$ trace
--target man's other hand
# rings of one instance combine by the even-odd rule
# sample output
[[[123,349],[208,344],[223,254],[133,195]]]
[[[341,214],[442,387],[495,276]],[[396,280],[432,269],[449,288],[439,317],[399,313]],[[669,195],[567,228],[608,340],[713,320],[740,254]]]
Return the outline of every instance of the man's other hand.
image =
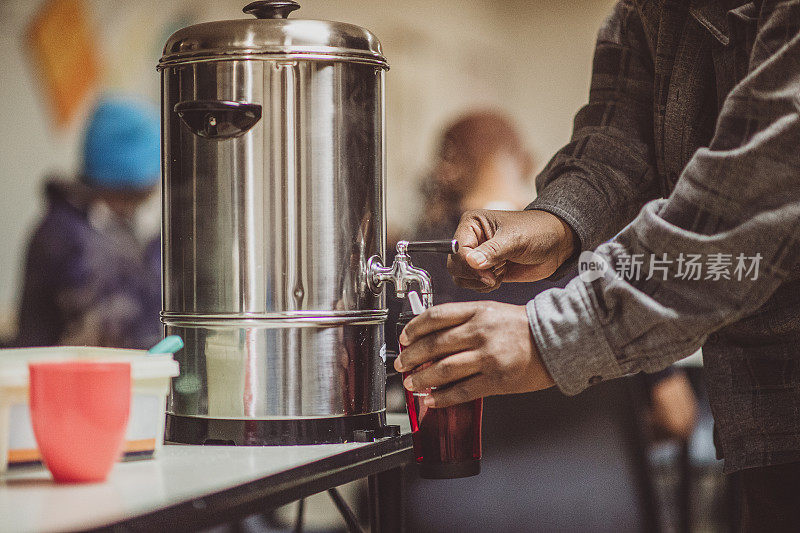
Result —
[[[483,292],[494,290],[503,282],[520,282],[535,281],[546,278],[555,272],[562,263],[572,255],[577,240],[571,228],[563,221],[551,213],[536,210],[524,211],[500,211],[479,210],[465,212],[453,237],[459,242],[459,253],[448,257],[448,269],[457,285]]]
[[[491,395],[535,391],[555,384],[541,361],[530,330],[525,307],[494,302],[450,303],[432,307],[416,317],[406,325],[399,339],[404,348],[395,362],[395,368],[400,372],[408,372],[426,363],[431,364],[408,375],[403,384],[412,392],[437,387],[424,401],[428,407],[444,407]]]

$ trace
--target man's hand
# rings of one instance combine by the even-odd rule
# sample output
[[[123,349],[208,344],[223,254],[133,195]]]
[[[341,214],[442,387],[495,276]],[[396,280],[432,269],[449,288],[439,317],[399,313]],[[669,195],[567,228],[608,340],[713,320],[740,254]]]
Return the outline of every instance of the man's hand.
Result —
[[[395,368],[400,372],[407,372],[427,362],[432,364],[409,375],[403,383],[406,388],[413,391],[437,387],[423,402],[430,407],[444,407],[490,395],[527,392],[549,387],[555,384],[541,361],[533,340],[525,307],[494,302],[465,302],[444,304],[430,308],[407,324],[398,340],[405,347],[395,362]]]
[[[577,240],[571,228],[559,218],[547,212],[535,210],[520,212],[479,210],[466,212],[462,217],[454,237],[459,243],[459,254],[448,257],[448,269],[457,285],[483,292],[494,290],[504,281],[513,282],[536,281],[550,276],[573,252]]]

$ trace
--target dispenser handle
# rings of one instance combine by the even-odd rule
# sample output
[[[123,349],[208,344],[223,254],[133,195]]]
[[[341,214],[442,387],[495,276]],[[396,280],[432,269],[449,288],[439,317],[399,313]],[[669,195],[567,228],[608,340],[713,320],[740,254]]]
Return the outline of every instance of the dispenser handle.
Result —
[[[406,250],[409,252],[429,252],[447,254],[454,254],[458,252],[459,246],[458,241],[454,239],[452,240],[413,241],[407,243]]]
[[[174,110],[190,130],[200,137],[218,140],[222,140],[242,136],[260,120],[262,113],[262,107],[256,104],[227,101],[198,100],[180,102],[175,105]]]
[[[289,0],[261,0],[254,1],[246,5],[243,9],[244,13],[253,15],[259,19],[286,19],[292,11],[299,9],[300,5],[297,2]]]

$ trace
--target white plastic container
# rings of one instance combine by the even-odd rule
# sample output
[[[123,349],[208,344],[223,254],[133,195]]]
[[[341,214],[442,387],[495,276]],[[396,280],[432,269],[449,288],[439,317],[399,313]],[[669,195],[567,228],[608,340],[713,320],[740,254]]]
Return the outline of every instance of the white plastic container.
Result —
[[[166,399],[169,389],[171,378],[178,375],[178,364],[170,354],[149,354],[145,351],[94,347],[44,347],[0,350],[0,474],[10,465],[35,463],[41,461],[31,424],[28,405],[29,397],[29,362],[72,360],[122,361],[131,363],[132,385],[132,399],[124,452],[126,457],[140,456],[147,457],[156,454],[163,444]]]

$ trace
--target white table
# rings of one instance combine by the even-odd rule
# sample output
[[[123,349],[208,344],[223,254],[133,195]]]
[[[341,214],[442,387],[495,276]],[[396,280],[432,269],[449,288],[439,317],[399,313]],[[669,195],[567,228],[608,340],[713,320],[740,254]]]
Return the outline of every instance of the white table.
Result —
[[[107,482],[87,485],[60,485],[53,483],[47,470],[41,467],[13,470],[0,480],[0,531],[57,531],[108,528],[115,530],[179,530],[212,525],[276,507],[363,477],[370,477],[371,490],[388,491],[396,500],[401,487],[379,486],[380,476],[391,473],[384,483],[401,483],[401,467],[412,460],[409,434],[368,443],[355,443],[277,447],[187,446],[175,445],[165,446],[157,458],[116,464]],[[403,512],[383,504],[380,512]],[[374,520],[390,524],[395,516]]]

